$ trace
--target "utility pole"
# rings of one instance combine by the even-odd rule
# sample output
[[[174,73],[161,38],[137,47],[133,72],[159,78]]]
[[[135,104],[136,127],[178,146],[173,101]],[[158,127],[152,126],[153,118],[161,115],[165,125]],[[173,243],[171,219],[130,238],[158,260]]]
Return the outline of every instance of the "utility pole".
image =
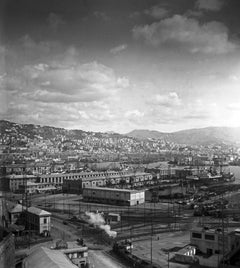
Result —
[[[151,247],[150,251],[151,261],[151,265],[152,263],[152,249],[153,235],[153,225],[152,212],[151,214]]]

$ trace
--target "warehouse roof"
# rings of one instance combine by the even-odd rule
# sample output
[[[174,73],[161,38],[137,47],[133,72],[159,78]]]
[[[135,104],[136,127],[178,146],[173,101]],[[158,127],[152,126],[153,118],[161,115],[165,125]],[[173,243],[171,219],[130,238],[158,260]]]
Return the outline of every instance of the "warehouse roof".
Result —
[[[48,268],[76,268],[76,265],[72,264],[72,263],[67,257],[65,254],[58,250],[55,250],[49,249],[45,247],[41,247],[39,248],[38,248],[25,259],[24,259],[23,263],[23,267],[26,268],[33,268],[31,267],[38,268],[43,268],[41,267]]]
[[[85,189],[97,190],[110,191],[120,192],[124,192],[137,193],[145,191],[144,189],[140,190],[124,189],[115,188],[101,187],[85,187],[84,189],[83,187],[83,191]]]

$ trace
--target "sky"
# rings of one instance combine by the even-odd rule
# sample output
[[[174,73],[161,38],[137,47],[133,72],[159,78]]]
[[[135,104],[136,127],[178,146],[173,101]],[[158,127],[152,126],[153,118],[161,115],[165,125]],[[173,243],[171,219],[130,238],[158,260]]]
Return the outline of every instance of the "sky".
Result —
[[[146,129],[170,132],[186,129],[213,126],[240,127],[240,0],[234,0],[60,0],[4,0],[0,9],[0,118],[19,123],[27,123],[93,131],[126,133],[134,129]]]

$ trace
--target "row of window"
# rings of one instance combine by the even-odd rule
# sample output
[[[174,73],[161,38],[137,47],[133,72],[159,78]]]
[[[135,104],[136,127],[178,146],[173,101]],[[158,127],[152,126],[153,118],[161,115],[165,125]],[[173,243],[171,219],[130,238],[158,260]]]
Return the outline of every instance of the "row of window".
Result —
[[[213,240],[211,241],[215,240],[215,236],[210,234],[205,234],[204,238],[206,239],[204,240]],[[195,238],[202,239],[203,235],[202,237],[202,233],[192,233],[192,238]]]

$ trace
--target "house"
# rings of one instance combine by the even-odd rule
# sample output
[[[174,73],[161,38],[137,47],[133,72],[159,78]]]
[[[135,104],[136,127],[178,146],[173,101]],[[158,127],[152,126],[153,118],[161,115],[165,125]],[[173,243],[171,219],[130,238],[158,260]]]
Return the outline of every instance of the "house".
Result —
[[[44,210],[34,207],[29,207],[24,211],[26,214],[26,226],[31,230],[35,230],[38,234],[46,236],[49,236],[51,229],[51,213],[48,212]]]

